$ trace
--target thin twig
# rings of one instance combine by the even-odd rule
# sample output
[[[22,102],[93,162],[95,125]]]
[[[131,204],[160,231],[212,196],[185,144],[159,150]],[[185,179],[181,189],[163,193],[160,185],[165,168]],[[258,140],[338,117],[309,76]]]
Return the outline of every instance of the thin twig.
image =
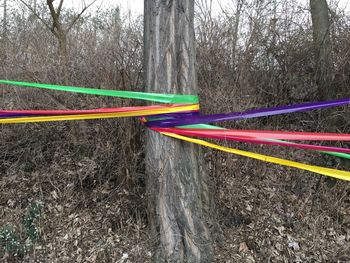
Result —
[[[95,1],[92,1],[89,5],[85,6],[82,10],[72,21],[68,27],[66,32],[68,33],[79,19],[85,11],[97,1],[98,0],[93,0]]]
[[[18,0],[23,4],[31,11],[33,15],[39,19],[44,25],[46,27],[54,34],[56,35],[56,34],[53,30],[51,26],[38,14],[34,9],[23,0]]]

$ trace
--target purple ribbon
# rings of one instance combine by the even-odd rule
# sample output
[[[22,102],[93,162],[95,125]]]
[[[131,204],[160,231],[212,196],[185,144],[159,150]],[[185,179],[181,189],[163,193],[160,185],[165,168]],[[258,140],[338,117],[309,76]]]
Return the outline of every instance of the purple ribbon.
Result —
[[[16,113],[2,113],[1,115],[0,113],[0,118],[6,118],[17,117],[21,117],[34,116],[32,115],[24,114]]]
[[[170,119],[150,121],[146,123],[147,126],[152,127],[172,127],[188,125],[213,123],[226,121],[233,120],[237,120],[260,117],[264,117],[268,116],[298,112],[307,111],[316,109],[320,109],[339,106],[346,105],[350,103],[350,98],[345,99],[337,100],[321,102],[300,104],[296,105],[288,106],[282,106],[270,108],[262,109],[251,110],[242,112],[238,112],[222,114],[218,114],[198,116],[186,117],[188,118],[179,117],[174,119]]]

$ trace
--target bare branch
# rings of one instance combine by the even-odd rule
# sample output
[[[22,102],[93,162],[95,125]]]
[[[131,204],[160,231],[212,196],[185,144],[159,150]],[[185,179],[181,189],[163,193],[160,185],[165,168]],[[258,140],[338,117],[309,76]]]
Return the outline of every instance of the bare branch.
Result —
[[[80,13],[75,17],[69,25],[66,32],[68,33],[76,23],[86,10],[94,4],[97,0],[93,0],[89,5],[85,6],[84,7]]]
[[[61,0],[58,7],[57,12],[57,16],[60,17],[60,14],[62,9],[63,1],[65,0]]]
[[[51,15],[53,19],[53,23],[54,23],[56,22],[57,14],[54,8],[53,4],[53,0],[47,0],[47,4],[49,8]]]
[[[31,11],[33,15],[39,19],[44,25],[46,27],[54,34],[56,35],[55,31],[53,29],[39,14],[29,5],[23,0],[18,0],[23,4]]]
[[[61,28],[59,20],[59,16],[57,14],[56,10],[54,9],[53,2],[55,0],[47,0],[47,4],[49,8],[51,15],[51,16],[53,20],[53,24],[51,28],[51,32],[57,37],[59,37],[59,32],[56,32],[55,29],[59,31],[61,30]]]

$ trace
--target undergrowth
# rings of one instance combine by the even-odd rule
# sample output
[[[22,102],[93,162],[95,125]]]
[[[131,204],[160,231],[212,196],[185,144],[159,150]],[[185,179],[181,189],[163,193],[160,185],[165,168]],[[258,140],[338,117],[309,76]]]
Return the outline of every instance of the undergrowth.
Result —
[[[22,257],[30,251],[33,246],[40,238],[40,232],[37,223],[41,215],[42,205],[37,203],[33,203],[28,209],[27,213],[23,219],[22,223],[25,234],[23,238],[15,232],[13,226],[6,225],[0,229],[0,247],[2,247],[2,250],[0,254],[7,253],[11,256],[18,257]]]

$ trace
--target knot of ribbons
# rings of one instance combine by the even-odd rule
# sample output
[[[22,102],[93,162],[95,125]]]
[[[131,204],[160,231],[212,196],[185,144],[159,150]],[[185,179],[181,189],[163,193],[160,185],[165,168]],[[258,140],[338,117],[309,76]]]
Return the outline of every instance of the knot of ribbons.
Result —
[[[133,99],[163,103],[159,105],[132,107],[104,108],[84,110],[0,110],[0,124],[6,124],[76,120],[84,120],[127,117],[139,117],[147,127],[166,136],[226,152],[267,162],[300,169],[339,179],[350,181],[350,172],[306,164],[288,160],[255,153],[222,146],[197,138],[215,139],[257,144],[284,146],[316,151],[341,158],[350,159],[350,149],[345,148],[299,143],[292,141],[350,141],[350,134],[303,132],[293,132],[258,130],[241,130],[227,129],[212,125],[214,123],[233,120],[239,120],[313,110],[346,105],[350,103],[350,98],[337,100],[277,107],[222,114],[202,115],[199,112],[198,96],[190,95],[164,94],[96,89],[24,82],[5,80],[0,80],[0,83],[21,86],[70,92]]]

